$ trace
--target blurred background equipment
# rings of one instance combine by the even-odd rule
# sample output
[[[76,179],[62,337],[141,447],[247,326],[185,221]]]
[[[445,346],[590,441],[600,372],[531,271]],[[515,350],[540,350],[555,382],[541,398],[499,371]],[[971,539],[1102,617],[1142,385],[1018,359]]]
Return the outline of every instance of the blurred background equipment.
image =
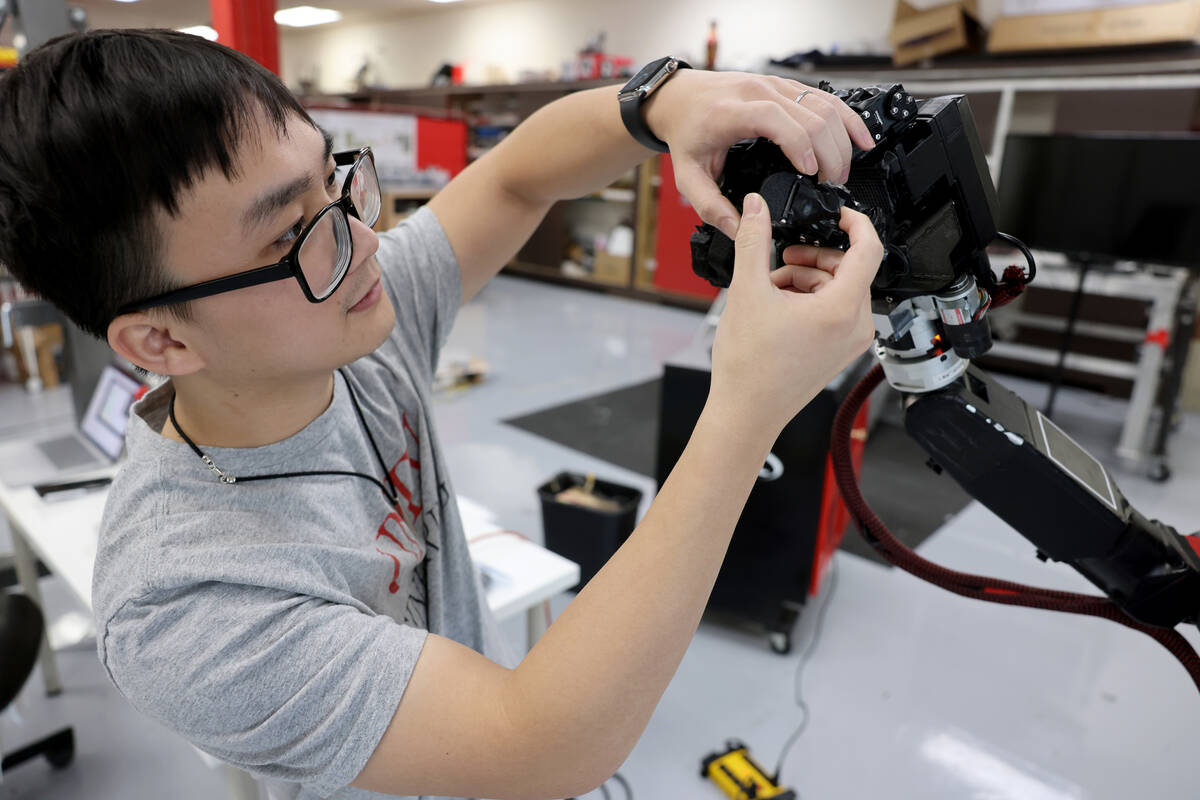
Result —
[[[11,13],[24,38],[24,44],[17,48],[22,54],[55,37],[73,31],[86,23],[81,11],[71,11],[64,0],[6,0],[7,9],[0,9],[0,25],[6,13]]]
[[[1123,260],[1184,266],[1200,271],[1200,204],[1196,188],[1200,186],[1200,134],[1160,134],[1110,133],[1106,134],[1013,134],[1008,137],[997,193],[1000,200],[999,227],[1036,249],[1062,252],[1075,261],[1087,260],[1093,264]]]
[[[708,611],[766,634],[767,642],[776,653],[790,653],[794,627],[809,600],[819,593],[834,552],[841,543],[850,519],[832,477],[829,447],[833,417],[847,392],[872,364],[866,354],[837,377],[784,428],[774,445],[741,513],[708,604]],[[705,405],[711,380],[711,346],[714,329],[706,327],[693,345],[670,358],[664,368],[658,430],[656,479],[661,487],[682,454]],[[867,443],[868,413],[866,408],[856,422],[856,468],[861,470],[863,449]]]

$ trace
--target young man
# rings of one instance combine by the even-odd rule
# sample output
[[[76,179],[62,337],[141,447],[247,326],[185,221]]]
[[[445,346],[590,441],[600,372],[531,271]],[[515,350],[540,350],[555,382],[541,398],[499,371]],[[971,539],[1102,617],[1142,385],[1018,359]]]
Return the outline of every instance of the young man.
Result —
[[[713,184],[728,146],[742,137],[770,135],[803,171],[843,180],[852,145],[871,146],[863,123],[834,98],[783,79],[681,70],[648,101],[644,121],[672,149],[679,185],[705,218],[737,236],[736,274],[715,346],[712,390],[689,446],[636,532],[516,667],[504,666],[469,558],[431,415],[431,373],[458,306],[476,293],[517,251],[553,202],[600,187],[649,155],[622,127],[615,88],[580,92],[540,110],[400,227],[379,237],[369,229],[379,206],[368,152],[332,155],[326,141],[278,80],[239,54],[182,33],[102,31],[55,40],[29,56],[0,85],[0,262],[127,359],[170,380],[135,406],[128,436],[128,462],[111,489],[94,579],[99,655],[113,682],[132,704],[210,753],[304,797],[366,797],[378,794],[552,798],[584,793],[608,778],[634,746],[696,629],[738,515],[773,441],[786,422],[872,340],[867,289],[883,253],[869,221],[848,211],[842,219],[852,243],[846,254],[792,247],[784,267],[769,273],[770,226],[758,196],[748,197],[741,221]]]

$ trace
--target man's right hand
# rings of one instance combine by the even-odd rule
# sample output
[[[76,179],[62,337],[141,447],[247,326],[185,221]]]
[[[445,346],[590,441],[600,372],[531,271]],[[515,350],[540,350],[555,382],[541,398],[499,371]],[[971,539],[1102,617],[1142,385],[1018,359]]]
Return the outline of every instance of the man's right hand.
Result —
[[[772,241],[769,214],[759,194],[746,195],[736,241],[735,269],[713,349],[713,377],[708,406],[719,413],[734,415],[773,438],[826,384],[870,345],[874,335],[871,317],[869,287],[883,258],[883,248],[868,217],[843,207],[840,226],[849,235],[850,247],[845,251],[793,245],[784,252],[785,266],[770,272]]]

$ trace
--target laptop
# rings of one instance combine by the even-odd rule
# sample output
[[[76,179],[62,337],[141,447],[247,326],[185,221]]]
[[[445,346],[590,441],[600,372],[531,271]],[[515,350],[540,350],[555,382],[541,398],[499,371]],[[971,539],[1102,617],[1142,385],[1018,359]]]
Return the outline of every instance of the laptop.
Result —
[[[103,366],[78,428],[59,435],[45,435],[39,438],[10,441],[0,445],[0,483],[13,487],[64,480],[107,469],[115,463],[123,451],[125,430],[131,405],[143,391],[142,383],[111,365]]]

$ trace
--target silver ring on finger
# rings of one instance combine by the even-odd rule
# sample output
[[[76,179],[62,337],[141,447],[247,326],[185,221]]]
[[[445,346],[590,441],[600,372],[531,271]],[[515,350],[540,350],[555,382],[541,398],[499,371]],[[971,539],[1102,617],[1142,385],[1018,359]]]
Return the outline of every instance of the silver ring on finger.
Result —
[[[795,98],[794,102],[798,104],[803,100],[805,96],[813,91],[812,89],[805,89]]]

